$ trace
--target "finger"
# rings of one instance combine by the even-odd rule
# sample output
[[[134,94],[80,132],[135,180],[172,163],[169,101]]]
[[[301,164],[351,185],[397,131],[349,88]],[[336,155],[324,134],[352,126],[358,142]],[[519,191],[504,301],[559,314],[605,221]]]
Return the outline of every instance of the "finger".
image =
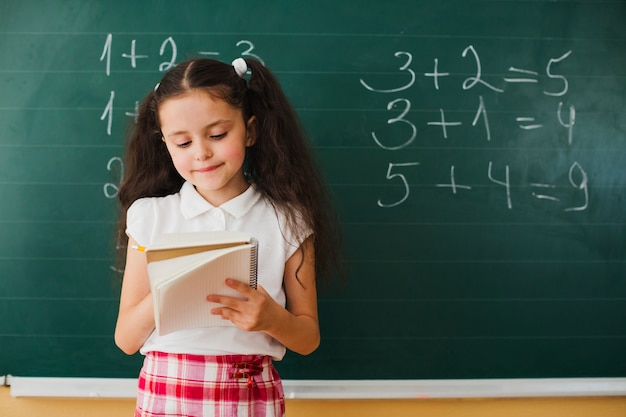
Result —
[[[223,306],[228,307],[233,309],[237,309],[240,305],[242,301],[246,301],[238,298],[230,297],[230,296],[214,294],[211,294],[206,297],[206,300],[209,302],[219,304]]]
[[[248,284],[231,278],[229,278],[225,280],[225,284],[229,287],[235,290],[245,296],[247,296],[253,293],[254,289]]]
[[[220,316],[221,320],[226,320],[232,322],[235,326],[239,327],[239,321],[241,317],[241,313],[235,310],[227,308],[215,308],[211,310],[211,314]]]
[[[217,315],[221,316],[222,319],[228,320],[230,315],[229,311],[233,311],[227,308],[217,307],[219,308],[212,308],[211,310],[211,314],[213,315]]]

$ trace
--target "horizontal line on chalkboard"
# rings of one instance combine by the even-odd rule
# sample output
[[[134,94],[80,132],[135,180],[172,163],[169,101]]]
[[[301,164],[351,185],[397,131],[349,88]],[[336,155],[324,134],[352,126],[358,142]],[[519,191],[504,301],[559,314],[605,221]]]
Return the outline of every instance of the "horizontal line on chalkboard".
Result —
[[[99,149],[124,149],[122,144],[70,144],[31,144],[27,145],[21,144],[0,144],[0,148],[60,148],[64,149],[69,148],[76,148]]]
[[[609,260],[589,260],[555,259],[542,260],[526,259],[512,259],[508,260],[494,259],[481,260],[465,259],[456,259],[418,260],[414,259],[398,260],[376,259],[347,259],[343,262],[356,263],[365,263],[369,264],[374,263],[379,264],[383,263],[396,264],[400,263],[413,264],[625,264],[626,260],[621,259]]]
[[[348,33],[300,32],[138,32],[127,31],[117,32],[52,32],[48,31],[42,32],[26,31],[22,32],[16,31],[0,32],[0,34],[8,35],[65,36],[106,36],[109,34],[119,36],[202,36],[250,36],[259,37],[263,36],[274,37],[311,37],[315,38],[326,37],[347,38],[345,37],[366,38],[401,38],[424,39],[471,39],[516,40],[568,41],[592,40],[613,41],[621,41],[626,40],[626,38],[584,37],[561,37],[539,36],[510,36],[504,35],[492,36],[467,34],[453,35],[427,34],[387,33]]]
[[[97,107],[0,107],[0,111],[9,111],[7,110],[16,111],[29,111],[33,110],[38,111],[102,111],[102,108],[98,109]],[[120,107],[120,110],[135,110],[130,107]]]
[[[119,300],[117,298],[111,297],[106,298],[102,297],[38,297],[16,297],[0,296],[0,300],[7,301],[57,301],[61,302],[82,301],[109,302],[113,301],[117,302]]]
[[[490,151],[535,151],[539,152],[552,151],[562,151],[564,147],[530,146],[525,147],[519,146],[512,146],[508,147],[500,146],[475,146],[471,147],[463,146],[412,146],[403,149],[407,151],[462,151],[466,152],[471,151],[479,152]],[[30,149],[31,148],[56,148],[63,149],[74,148],[97,149],[119,149],[123,151],[123,145],[92,145],[68,144],[64,145],[44,144],[22,145],[0,144],[0,148]],[[363,146],[351,146],[339,145],[335,146],[321,145],[314,145],[313,148],[317,150],[344,150],[381,151],[381,147],[367,145]],[[578,151],[591,150],[595,152],[624,152],[624,147],[581,146],[575,146]],[[374,184],[336,184],[339,185],[370,186]],[[417,186],[417,184],[409,184]]]
[[[452,222],[398,222],[383,222],[341,222],[342,225],[359,225],[370,226],[374,225],[397,226],[482,226],[545,226],[570,227],[574,225],[579,226],[622,226],[626,225],[626,222],[582,222],[573,224],[569,223],[534,222],[486,222]]]
[[[111,258],[85,257],[8,257],[4,256],[0,257],[0,261],[65,261],[90,261],[107,262],[111,262]]]
[[[413,264],[625,264],[626,260],[580,260],[564,259],[542,260],[533,260],[529,259],[519,260],[492,260],[445,259],[437,260],[419,260],[413,259],[399,260],[377,259],[345,259],[344,262],[351,263],[359,263],[396,264],[400,263]],[[0,256],[0,261],[89,261],[110,262],[111,258],[87,257],[14,257]]]
[[[295,107],[297,113],[338,113],[342,112],[347,113],[389,113],[383,108],[305,108]],[[0,111],[15,111],[19,112],[34,111],[38,112],[43,111],[55,112],[60,111],[85,111],[102,112],[102,108],[90,107],[0,107]],[[588,116],[603,115],[621,115],[620,110],[610,111],[594,111],[576,110],[579,115],[584,114]],[[528,110],[523,109],[505,110],[500,110],[494,109],[489,112],[501,115],[517,115]],[[431,107],[433,108],[413,108],[407,114],[428,113],[439,113],[440,108]],[[445,112],[455,114],[476,114],[476,109],[447,109]],[[62,146],[109,147],[114,147],[117,145],[52,145],[31,145],[34,146],[51,146],[49,147]],[[20,144],[0,144],[3,147],[20,147],[25,146]],[[119,111],[134,111],[134,108],[128,107],[120,107]],[[551,111],[538,112],[533,110],[534,114],[552,114]],[[378,146],[374,148],[380,149]]]
[[[525,302],[537,303],[550,302],[570,302],[593,301],[626,301],[626,297],[617,297],[609,298],[605,297],[571,298],[527,298],[446,298],[442,299],[424,298],[391,298],[387,299],[375,298],[352,298],[330,299],[320,298],[319,303],[338,303],[340,304],[348,302],[361,303],[386,303],[409,302],[440,303],[480,303]]]
[[[382,76],[386,75],[393,76],[398,76],[398,71],[358,71],[320,70],[283,70],[277,69],[272,72],[277,75],[341,75],[354,76],[377,75]],[[0,74],[101,74],[104,76],[102,69],[85,70],[75,69],[0,69]],[[583,79],[606,79],[625,78],[626,74],[612,74],[608,73],[602,74],[573,73],[568,75],[567,78],[574,79],[578,78]],[[115,70],[115,74],[164,74],[160,71],[156,70],[129,69],[125,70]],[[510,72],[483,72],[480,76],[499,77],[510,77]],[[475,76],[476,72],[456,72],[452,75],[456,77],[468,77]],[[549,79],[549,77],[541,75],[539,79]]]
[[[116,221],[96,220],[0,220],[0,224],[47,224],[51,223],[56,224],[114,224]],[[53,185],[51,184],[45,184],[42,185]],[[60,185],[66,185],[65,183]]]
[[[328,182],[328,186],[341,187],[363,187],[372,188],[381,187],[386,188],[391,186],[386,184],[372,183],[340,183]],[[420,184],[409,182],[405,183],[412,188],[422,188],[426,189],[433,188],[441,188],[436,184]],[[616,185],[593,184],[593,189],[609,189],[607,190],[615,189],[622,190],[624,186]],[[479,189],[481,188],[485,189],[496,188],[493,184],[484,183],[480,184],[476,183],[465,183],[464,185]],[[513,190],[523,190],[532,189],[532,187],[528,185],[509,185],[509,188]],[[571,189],[573,187],[565,186],[555,186],[549,188],[559,190]],[[450,184],[441,184],[445,186],[450,186]],[[395,187],[400,188],[396,184]]]
[[[112,338],[110,334],[100,335],[76,334],[18,334],[10,333],[4,334],[0,333],[0,338],[4,337],[19,338],[80,338],[82,339],[87,338],[108,339]]]
[[[298,112],[328,112],[335,113],[339,112],[362,113],[388,113],[387,109],[381,108],[306,108],[298,107],[294,109]],[[588,115],[605,115],[610,114],[621,115],[622,113],[617,109],[613,111],[593,111],[577,110],[577,113]],[[528,110],[525,109],[501,110],[495,109],[488,112],[503,115],[517,115]],[[407,114],[418,113],[425,113],[440,112],[440,107],[434,108],[413,108],[407,112]],[[476,113],[475,109],[471,109],[446,109],[446,113],[463,114],[474,114]],[[552,111],[548,111],[538,112],[533,110],[534,114],[552,114]]]
[[[495,226],[521,226],[519,227],[534,226],[564,227],[579,226],[599,226],[604,227],[625,226],[626,222],[578,222],[574,224],[568,223],[534,222],[456,222],[452,221],[446,222],[400,222],[382,221],[380,222],[341,222],[340,225],[353,225],[374,226],[378,225],[391,226]],[[50,223],[59,224],[114,224],[115,220],[21,220],[6,220],[0,219],[0,224],[46,224]],[[58,185],[62,186],[67,185],[96,185],[93,183],[5,183],[0,182],[0,185],[5,184],[28,185]]]
[[[99,74],[97,73],[103,74],[103,70],[85,70],[63,69],[54,70],[44,69],[39,70],[37,69],[0,69],[0,74],[6,74],[4,73],[15,74]],[[116,73],[162,73],[158,71],[136,70],[117,70]]]
[[[391,341],[398,340],[523,340],[527,339],[538,340],[548,340],[552,339],[556,340],[573,339],[590,339],[594,340],[607,339],[626,339],[626,335],[575,335],[553,336],[533,336],[521,335],[519,336],[400,336],[396,337],[392,336],[344,337],[325,336],[324,340],[387,340]],[[20,334],[10,333],[4,334],[0,333],[0,338],[6,337],[15,338],[81,338],[108,339],[112,338],[110,334],[100,335],[78,334]]]
[[[390,226],[489,226],[535,226],[568,227],[574,225],[570,223],[534,222],[500,222],[496,221],[468,222],[459,221],[411,222],[412,221],[402,222],[385,221],[375,222],[358,222],[344,221],[339,224],[350,226],[375,226],[379,225]],[[0,219],[0,224],[22,224],[39,223],[46,224],[50,223],[65,224],[112,224],[114,221],[100,220],[52,220],[30,219],[26,220],[18,219],[10,220],[4,219]],[[0,185],[29,185],[62,186],[73,185],[80,186],[91,186],[97,184],[89,183],[20,183],[4,183],[0,182]],[[576,222],[575,226],[625,226],[626,222]]]
[[[319,301],[321,304],[328,303],[376,303],[380,304],[387,303],[410,302],[431,303],[494,303],[517,302],[534,303],[557,302],[571,302],[594,301],[600,302],[621,301],[626,301],[626,297],[589,297],[583,298],[579,297],[575,298],[522,298],[518,297],[508,298],[443,298],[439,299],[435,298],[387,298],[383,299],[379,298],[350,298],[332,299],[320,297]],[[79,302],[87,301],[102,302],[117,302],[119,298],[111,297],[37,297],[18,297],[0,296],[0,300],[5,301],[43,301],[66,302],[78,301]]]
[[[626,339],[626,335],[575,335],[553,336],[533,336],[522,335],[518,336],[398,336],[400,337],[386,336],[356,337],[343,337],[325,336],[324,340],[387,340],[391,341],[404,340],[523,340],[527,339],[538,340],[548,340],[553,339],[557,340],[570,339],[591,339],[595,340],[604,339]]]
[[[85,111],[102,112],[102,107],[80,106],[76,107],[60,106],[0,106],[0,111]],[[356,113],[363,112],[387,114],[390,111],[383,107],[301,107],[299,106],[294,109],[299,112],[345,112]],[[552,114],[553,110],[537,111],[531,107],[523,107],[504,110],[496,108],[490,109],[489,113],[503,114],[504,115],[511,114],[516,115],[522,112],[531,110],[536,114]],[[587,110],[583,108],[576,110],[576,113],[591,115],[599,115],[612,114],[621,115],[620,109],[610,110]],[[419,113],[434,112],[439,113],[441,106],[425,107],[417,107],[413,106],[407,113]],[[476,114],[476,108],[469,108],[447,108],[445,113],[459,113]],[[121,111],[134,111],[136,108],[129,106],[120,106],[115,108]],[[626,78],[625,75],[619,78]]]

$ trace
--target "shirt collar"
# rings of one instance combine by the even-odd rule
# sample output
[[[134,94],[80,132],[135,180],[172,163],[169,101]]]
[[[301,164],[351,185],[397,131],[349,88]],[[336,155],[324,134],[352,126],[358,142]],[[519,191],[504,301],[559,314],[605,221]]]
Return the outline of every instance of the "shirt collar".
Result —
[[[245,215],[256,202],[260,198],[260,194],[253,185],[249,186],[248,189],[241,194],[217,207],[214,206],[207,201],[198,193],[193,185],[189,182],[185,182],[180,191],[181,204],[180,208],[184,217],[188,219],[195,217],[209,211],[217,209],[222,209],[234,217],[239,218]]]

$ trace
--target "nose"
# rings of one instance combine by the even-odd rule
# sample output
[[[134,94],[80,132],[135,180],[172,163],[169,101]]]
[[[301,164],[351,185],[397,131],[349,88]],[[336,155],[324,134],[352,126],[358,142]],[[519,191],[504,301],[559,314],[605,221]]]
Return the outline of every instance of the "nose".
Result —
[[[209,159],[213,154],[212,150],[210,146],[207,142],[207,141],[202,140],[198,140],[194,142],[198,144],[195,150],[196,158],[196,160],[201,161],[203,161]]]

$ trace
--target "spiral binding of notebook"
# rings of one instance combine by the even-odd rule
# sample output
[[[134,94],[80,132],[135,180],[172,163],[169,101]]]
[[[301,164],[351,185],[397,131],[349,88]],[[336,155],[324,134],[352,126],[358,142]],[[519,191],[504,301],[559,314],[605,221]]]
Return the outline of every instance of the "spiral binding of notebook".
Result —
[[[258,273],[258,248],[259,244],[257,239],[251,238],[250,242],[253,246],[251,250],[250,265],[250,287],[257,289]]]

